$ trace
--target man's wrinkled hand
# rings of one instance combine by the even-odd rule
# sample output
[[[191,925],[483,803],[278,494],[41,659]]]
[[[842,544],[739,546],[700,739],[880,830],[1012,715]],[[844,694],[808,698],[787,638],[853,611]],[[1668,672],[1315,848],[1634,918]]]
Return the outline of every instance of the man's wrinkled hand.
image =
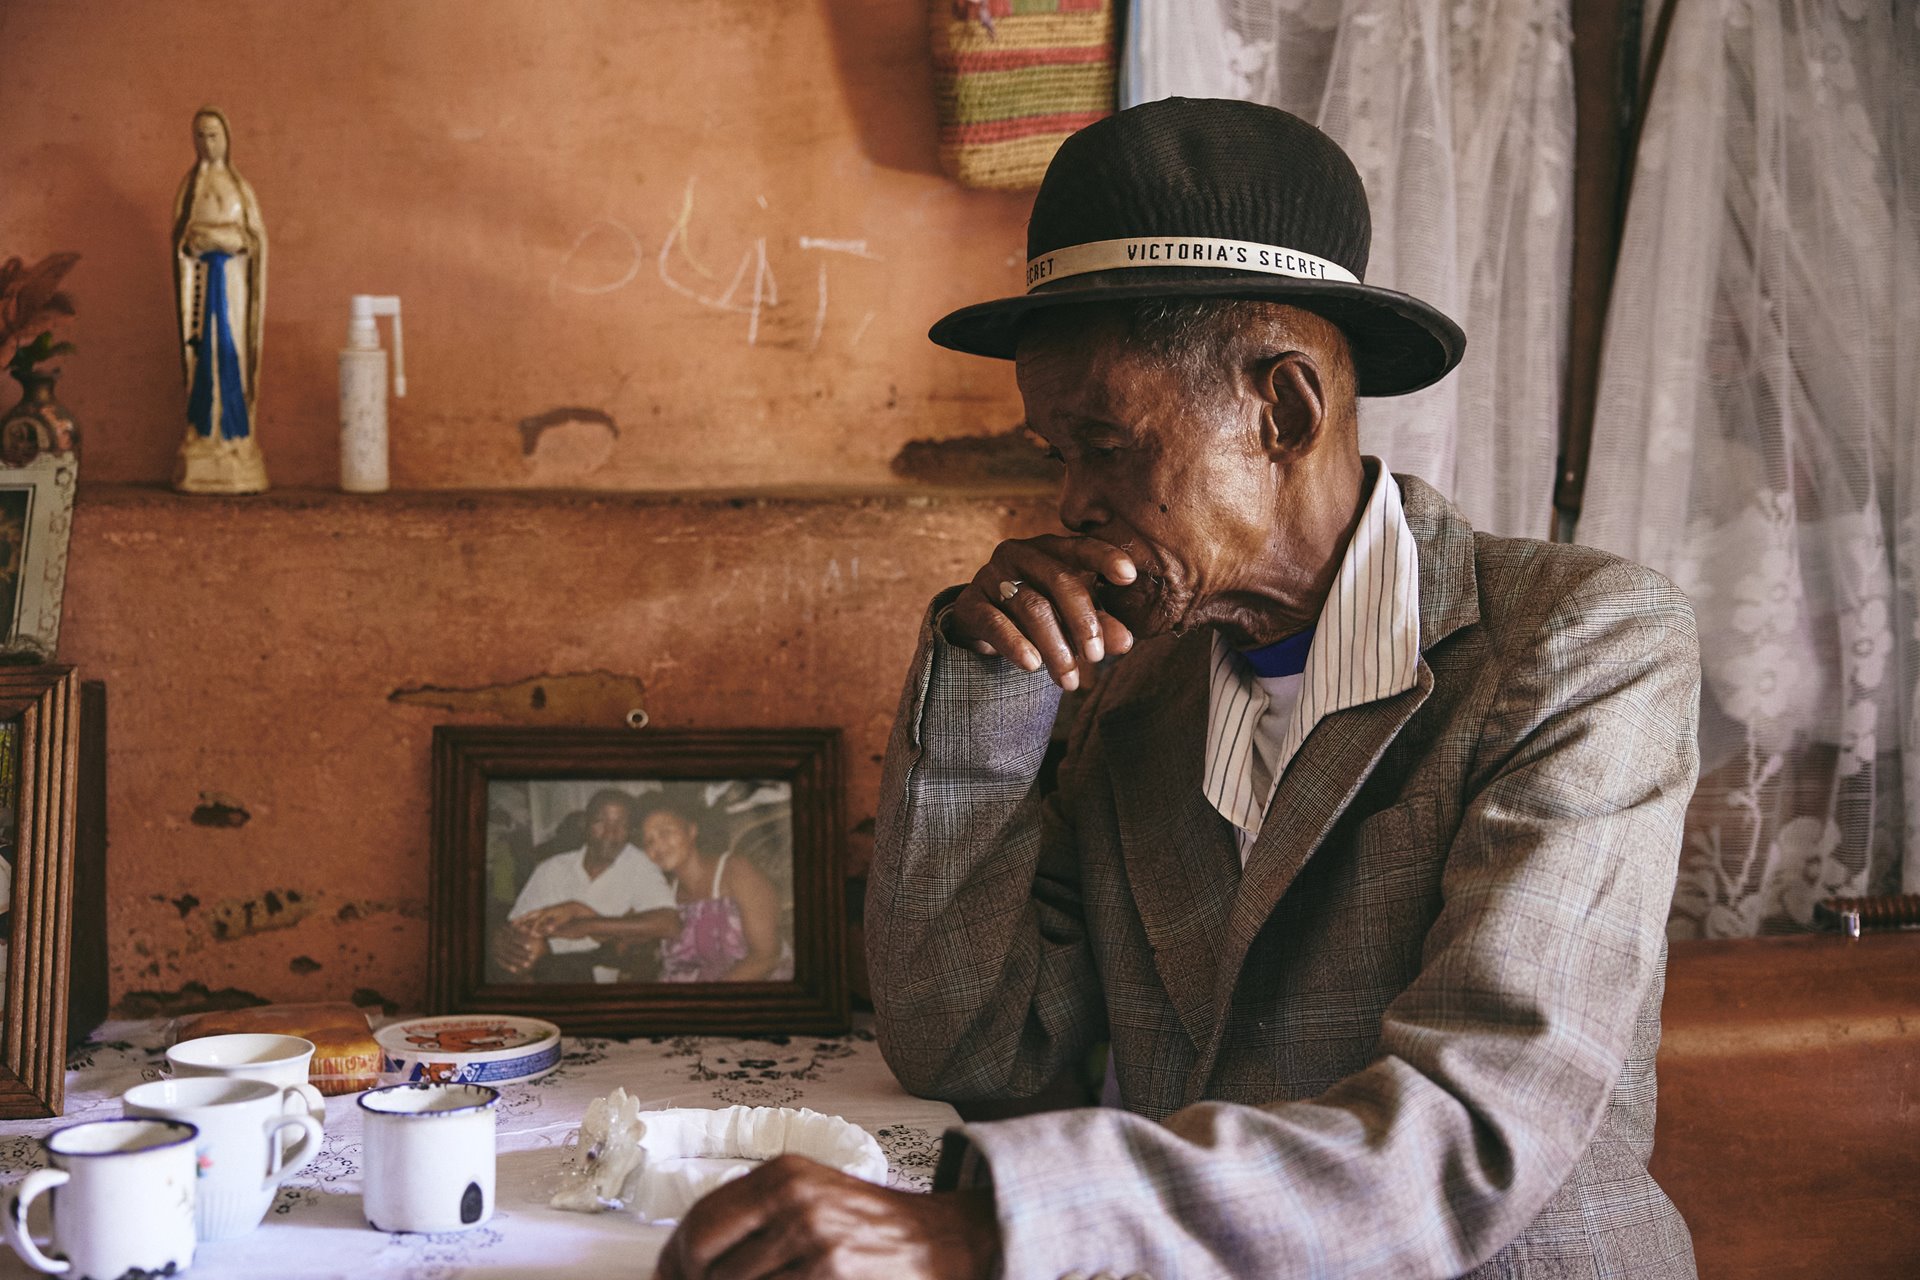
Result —
[[[782,1156],[708,1194],[690,1210],[660,1254],[656,1280],[756,1280],[760,1277],[824,1280],[975,1280],[995,1273],[1000,1241],[990,1193],[984,1190],[923,1194],[889,1190],[796,1156]]]
[[[999,654],[1030,672],[1044,668],[1062,689],[1078,689],[1089,670],[1109,653],[1125,653],[1135,640],[1126,626],[1097,606],[1092,590],[1100,578],[1119,586],[1134,581],[1138,567],[1122,549],[1090,537],[1046,535],[1003,542],[951,605],[944,626],[947,639],[984,655]]]

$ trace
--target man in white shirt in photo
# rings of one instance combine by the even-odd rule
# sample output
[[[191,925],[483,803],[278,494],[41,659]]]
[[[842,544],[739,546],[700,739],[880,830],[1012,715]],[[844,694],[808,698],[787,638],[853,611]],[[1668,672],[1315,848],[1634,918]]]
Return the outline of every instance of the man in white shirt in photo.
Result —
[[[603,950],[618,942],[670,936],[676,919],[673,890],[657,866],[631,843],[631,802],[623,792],[609,788],[596,793],[585,808],[586,835],[583,847],[551,856],[538,864],[517,897],[506,922],[495,932],[494,960],[513,978],[555,982],[586,981],[608,983],[622,980],[622,965],[603,963]]]

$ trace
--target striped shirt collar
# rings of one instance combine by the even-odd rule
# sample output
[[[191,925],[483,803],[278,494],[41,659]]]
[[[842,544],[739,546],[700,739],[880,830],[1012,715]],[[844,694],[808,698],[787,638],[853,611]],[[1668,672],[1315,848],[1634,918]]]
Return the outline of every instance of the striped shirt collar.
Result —
[[[1211,805],[1240,830],[1243,861],[1283,771],[1315,725],[1328,714],[1404,692],[1418,681],[1420,596],[1416,543],[1405,518],[1398,483],[1377,460],[1366,460],[1376,479],[1320,614],[1295,702],[1284,732],[1268,734],[1279,741],[1273,760],[1262,759],[1255,746],[1256,731],[1270,701],[1247,661],[1214,632],[1204,784]]]

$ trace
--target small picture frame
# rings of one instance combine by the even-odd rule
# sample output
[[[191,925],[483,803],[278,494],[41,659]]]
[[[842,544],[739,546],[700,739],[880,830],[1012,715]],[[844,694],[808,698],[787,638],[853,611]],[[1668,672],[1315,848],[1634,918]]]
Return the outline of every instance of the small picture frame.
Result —
[[[6,900],[0,904],[0,938],[4,938],[4,1014],[0,1016],[0,1119],[59,1116],[63,1109],[80,737],[79,682],[70,666],[0,667],[0,855]]]
[[[68,559],[77,466],[72,452],[37,452],[19,465],[0,465],[0,660],[36,662],[52,660],[57,646]],[[12,464],[14,440],[0,441],[5,463]],[[9,431],[23,424],[18,418],[9,424]]]
[[[434,733],[429,991],[436,1013],[512,1013],[542,1017],[575,1034],[831,1034],[847,1027],[843,808],[838,729],[615,730],[441,726]]]

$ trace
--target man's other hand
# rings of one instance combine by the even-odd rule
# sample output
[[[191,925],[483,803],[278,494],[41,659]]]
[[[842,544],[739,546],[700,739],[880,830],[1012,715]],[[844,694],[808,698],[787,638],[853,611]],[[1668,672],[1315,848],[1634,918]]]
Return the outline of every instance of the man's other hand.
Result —
[[[655,1280],[756,1280],[761,1277],[825,1280],[963,1280],[992,1276],[997,1264],[1000,1240],[990,1192],[982,1190],[924,1194],[888,1190],[797,1156],[782,1156],[711,1192],[690,1210],[662,1251]]]
[[[1002,542],[952,604],[944,625],[948,640],[985,655],[997,654],[1032,672],[1044,666],[1053,680],[1064,689],[1080,688],[1085,672],[1109,653],[1125,653],[1135,639],[1126,626],[1097,607],[1092,589],[1099,578],[1120,586],[1132,582],[1138,573],[1133,561],[1118,547],[1090,537],[1045,535]]]

